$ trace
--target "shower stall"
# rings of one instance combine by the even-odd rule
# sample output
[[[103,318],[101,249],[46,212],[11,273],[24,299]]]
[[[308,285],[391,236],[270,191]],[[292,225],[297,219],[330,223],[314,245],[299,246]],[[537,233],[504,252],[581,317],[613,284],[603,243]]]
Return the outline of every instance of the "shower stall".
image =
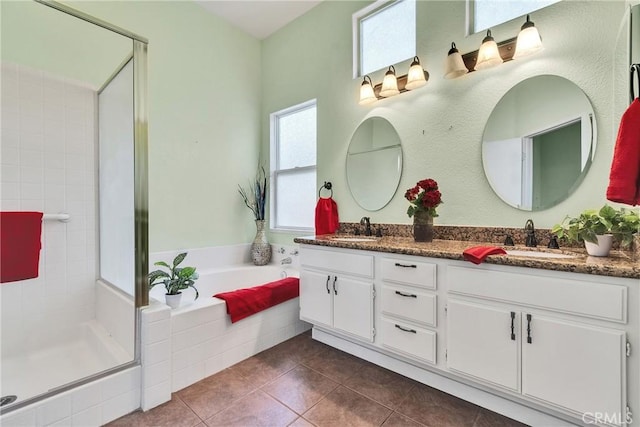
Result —
[[[60,393],[101,381],[140,364],[139,333],[139,308],[147,304],[146,280],[147,266],[147,182],[146,63],[147,41],[141,37],[55,2],[43,1],[1,2],[1,68],[0,211],[44,212],[38,278],[0,283],[1,322],[0,409],[3,419],[13,412],[47,400]],[[47,411],[37,412],[36,424],[48,424]],[[110,421],[101,416],[96,423]]]

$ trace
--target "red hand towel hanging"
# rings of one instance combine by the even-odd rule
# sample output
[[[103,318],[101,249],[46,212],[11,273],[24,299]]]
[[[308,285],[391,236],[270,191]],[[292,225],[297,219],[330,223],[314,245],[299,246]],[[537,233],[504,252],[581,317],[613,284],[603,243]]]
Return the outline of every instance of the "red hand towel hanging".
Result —
[[[339,227],[339,221],[337,203],[331,198],[319,198],[315,211],[315,229],[316,235],[331,234],[335,233]]]
[[[640,204],[640,99],[636,98],[622,116],[616,142],[610,174],[609,184],[606,195],[608,200],[615,202],[623,203],[634,206]]]
[[[38,268],[41,246],[42,212],[0,212],[0,283],[10,282],[38,277]]]

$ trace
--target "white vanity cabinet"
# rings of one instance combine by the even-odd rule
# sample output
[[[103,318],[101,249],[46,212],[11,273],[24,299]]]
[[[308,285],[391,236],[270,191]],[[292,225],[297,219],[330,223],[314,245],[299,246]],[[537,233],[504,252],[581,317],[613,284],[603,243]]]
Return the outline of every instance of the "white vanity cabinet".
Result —
[[[414,379],[531,425],[586,425],[628,426],[635,412],[640,412],[640,358],[631,350],[640,340],[640,281],[633,279],[491,264],[473,265],[464,261],[309,245],[301,246],[300,318],[314,324],[314,338]]]
[[[498,388],[518,393],[536,402],[551,406],[578,417],[585,413],[623,414],[626,406],[626,334],[622,326],[613,322],[604,326],[596,320],[605,315],[615,318],[621,324],[626,317],[626,287],[606,284],[554,279],[549,277],[453,267],[449,271],[449,296],[447,306],[447,369]],[[513,289],[500,294],[498,300],[496,291],[508,282]],[[540,295],[538,286],[551,286],[550,295]],[[549,308],[541,302],[547,299],[551,302]],[[603,307],[607,302],[613,306]]]
[[[302,269],[300,275],[300,318],[313,324],[331,328],[356,338],[371,342],[374,342],[374,309],[373,256],[355,253],[348,253],[319,249],[301,248],[301,259]]]

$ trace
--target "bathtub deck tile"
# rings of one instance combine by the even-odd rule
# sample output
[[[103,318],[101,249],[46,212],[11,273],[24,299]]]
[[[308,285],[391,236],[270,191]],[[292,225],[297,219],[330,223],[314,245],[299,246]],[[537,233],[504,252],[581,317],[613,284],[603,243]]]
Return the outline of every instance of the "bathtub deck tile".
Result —
[[[146,328],[145,343],[150,344],[161,341],[165,340],[170,339],[171,331],[171,323],[170,319],[160,320],[161,321],[151,322]]]
[[[171,341],[167,339],[168,340],[161,341],[151,344],[146,344],[143,349],[143,359],[145,365],[150,364],[154,364],[171,358]]]
[[[158,384],[162,382],[170,379],[170,360],[166,360],[155,364],[147,366],[143,369],[143,383],[145,387],[150,387]]]

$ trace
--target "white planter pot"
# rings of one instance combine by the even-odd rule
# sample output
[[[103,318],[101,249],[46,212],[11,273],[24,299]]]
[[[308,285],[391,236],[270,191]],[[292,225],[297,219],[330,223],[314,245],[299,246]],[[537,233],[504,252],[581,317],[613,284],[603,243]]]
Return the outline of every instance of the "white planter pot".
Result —
[[[183,294],[179,293],[174,295],[166,294],[165,293],[166,304],[172,308],[173,309],[178,308],[180,305],[182,295]]]
[[[598,242],[597,244],[585,241],[585,247],[588,254],[592,256],[604,257],[608,256],[613,242],[613,234],[608,234],[604,235],[597,235]]]

